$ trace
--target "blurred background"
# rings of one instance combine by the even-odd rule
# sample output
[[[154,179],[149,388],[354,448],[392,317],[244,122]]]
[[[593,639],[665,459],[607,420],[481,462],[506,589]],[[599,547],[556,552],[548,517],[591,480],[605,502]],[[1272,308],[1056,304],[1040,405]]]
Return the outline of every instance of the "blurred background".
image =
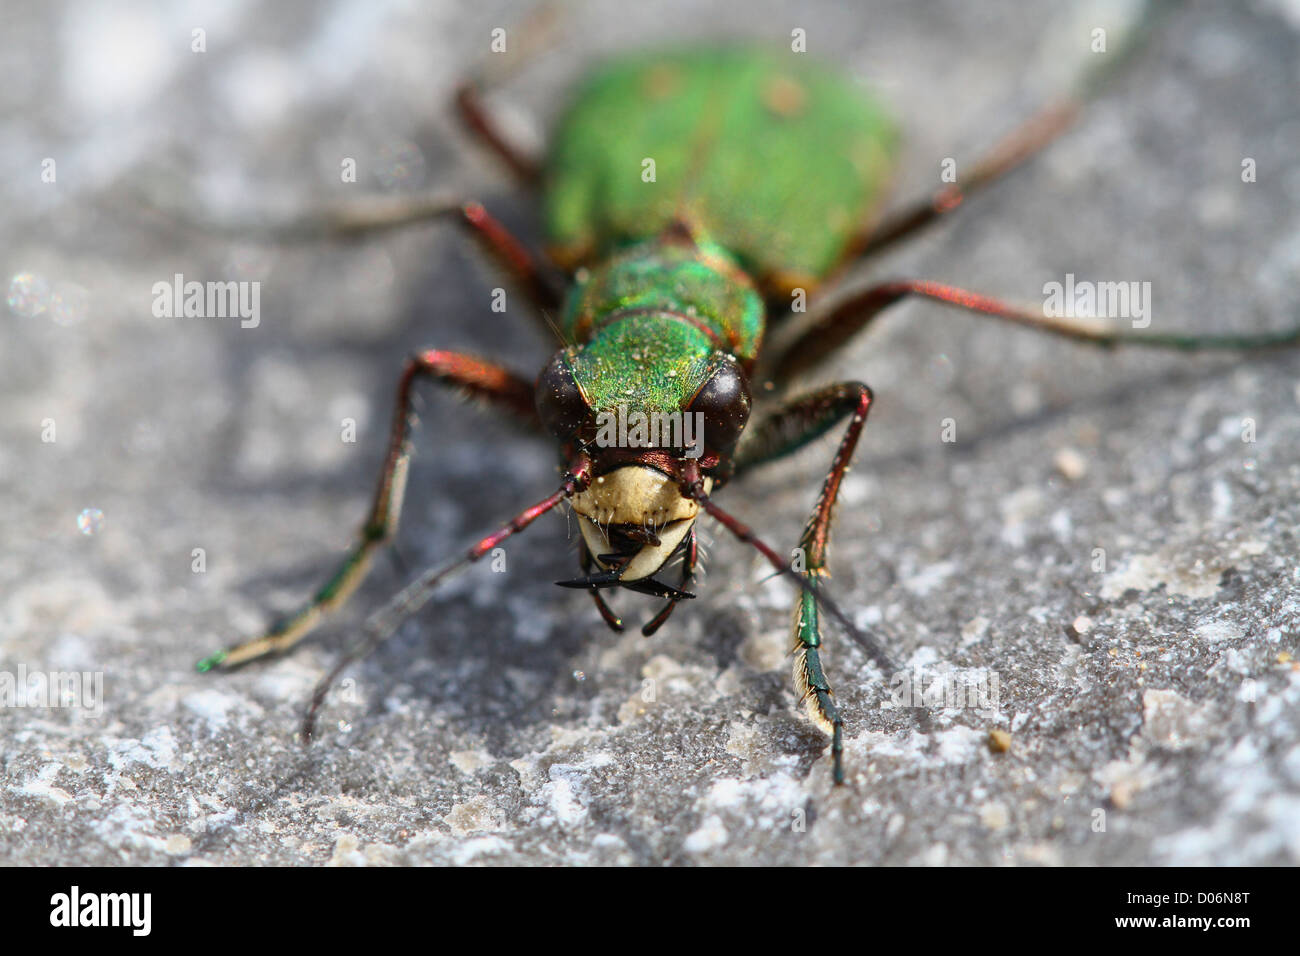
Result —
[[[352,676],[325,712],[331,732],[306,756],[292,739],[305,698],[363,619],[415,569],[448,554],[553,487],[553,449],[439,393],[427,395],[401,540],[339,620],[289,658],[200,679],[192,661],[259,628],[317,587],[363,517],[382,455],[401,361],[417,346],[469,349],[533,374],[551,349],[526,316],[489,310],[496,277],[452,227],[434,224],[354,242],[278,244],[193,230],[144,203],[181,204],[235,218],[288,214],[349,195],[434,190],[480,200],[525,238],[539,239],[536,205],[454,122],[453,85],[488,57],[492,30],[525,24],[531,5],[337,1],[325,3],[6,3],[0,18],[0,323],[0,667],[103,672],[106,713],[92,721],[60,709],[0,709],[0,848],[3,862],[1293,863],[1300,854],[1300,684],[1294,668],[1300,354],[1232,359],[1092,351],[919,304],[900,305],[818,376],[868,381],[878,400],[844,494],[832,563],[836,594],[910,666],[1000,677],[1000,712],[881,710],[886,684],[859,652],[833,635],[828,670],[850,725],[850,786],[831,792],[823,739],[797,712],[785,658],[790,593],[738,546],[714,534],[700,596],[652,640],[606,632],[586,597],[551,585],[577,568],[564,516],[510,542],[508,574],[469,573]],[[1067,136],[934,230],[846,280],[849,288],[887,275],[939,279],[1030,304],[1063,277],[1152,282],[1154,332],[1280,330],[1300,318],[1300,7],[1295,0],[1175,4]],[[802,27],[810,54],[837,64],[890,103],[904,134],[895,200],[929,193],[944,157],[965,165],[1090,67],[1092,29],[1121,37],[1133,4],[1040,2],[688,3],[569,3],[548,42],[488,96],[514,136],[537,147],[586,66],[638,46],[743,38],[782,47]],[[726,492],[728,507],[784,547],[795,543],[833,451],[826,442]],[[260,282],[260,322],[154,316],[154,285],[185,278]],[[992,727],[1012,733],[1012,752],[994,756],[983,743]],[[625,595],[618,608],[638,621],[655,605]],[[814,810],[807,833],[788,832],[797,808]],[[356,158],[358,183],[340,183],[341,158]],[[944,418],[958,423],[955,445],[938,440]],[[644,679],[660,687],[655,703],[639,701]]]

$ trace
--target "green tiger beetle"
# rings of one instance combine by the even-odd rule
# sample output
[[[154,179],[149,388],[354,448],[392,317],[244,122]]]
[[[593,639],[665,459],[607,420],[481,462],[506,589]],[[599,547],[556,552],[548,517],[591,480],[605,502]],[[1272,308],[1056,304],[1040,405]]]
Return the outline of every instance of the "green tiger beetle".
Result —
[[[885,668],[889,661],[874,638],[859,632],[826,594],[827,554],[835,503],[874,399],[868,385],[848,380],[785,398],[792,377],[811,369],[899,300],[920,298],[1096,346],[1136,345],[1187,350],[1239,350],[1300,345],[1300,329],[1253,336],[1147,334],[1092,320],[1062,319],[938,282],[903,279],[878,283],[791,322],[792,302],[824,290],[846,270],[940,219],[1057,137],[1080,110],[1078,95],[1052,104],[1000,141],[957,182],[887,215],[881,209],[896,159],[897,129],[883,106],[846,77],[797,53],[721,48],[627,57],[591,74],[562,118],[543,162],[514,146],[484,102],[482,82],[464,83],[455,105],[466,126],[525,184],[541,189],[547,252],[538,257],[479,204],[389,200],[337,211],[307,225],[305,232],[339,236],[444,216],[460,224],[524,290],[540,322],[557,324],[564,343],[534,379],[472,355],[429,348],[410,357],[400,377],[387,455],[368,516],[339,569],[305,606],[263,635],[207,657],[198,669],[229,668],[293,646],[355,591],[376,553],[397,531],[409,463],[413,389],[421,381],[437,382],[505,413],[559,444],[560,486],[449,563],[424,573],[371,621],[369,642],[343,659],[317,688],[303,730],[308,738],[325,692],[342,669],[424,603],[438,584],[567,501],[579,523],[581,576],[560,584],[589,591],[602,618],[616,632],[625,627],[606,602],[605,592],[619,587],[664,600],[642,631],[652,635],[684,599],[697,563],[696,521],[706,513],[799,586],[793,621],[793,680],[812,720],[830,736],[833,781],[843,783],[843,720],[821,662],[823,616],[833,617]],[[731,480],[799,450],[841,424],[844,430],[791,563],[714,500]],[[610,442],[600,419],[627,412],[702,417],[702,435],[696,441]],[[794,330],[780,348],[766,343],[776,328]]]

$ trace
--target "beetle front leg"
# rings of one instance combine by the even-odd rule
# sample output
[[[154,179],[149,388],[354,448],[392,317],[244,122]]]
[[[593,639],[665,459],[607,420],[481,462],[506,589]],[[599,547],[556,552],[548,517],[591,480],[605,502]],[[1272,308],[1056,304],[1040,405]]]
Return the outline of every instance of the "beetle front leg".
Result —
[[[756,424],[737,457],[737,471],[790,454],[826,432],[846,416],[851,417],[800,541],[795,567],[802,572],[811,588],[801,591],[795,609],[793,633],[794,679],[810,718],[830,735],[834,783],[844,782],[843,759],[843,721],[820,660],[822,641],[818,604],[814,592],[821,580],[828,576],[826,565],[833,512],[842,481],[847,472],[873,398],[870,389],[860,382],[835,384],[787,405]]]
[[[437,350],[424,350],[408,360],[398,386],[395,414],[386,459],[367,519],[340,566],[309,602],[263,635],[215,653],[198,662],[199,671],[236,666],[266,655],[288,651],[320,622],[325,615],[343,604],[365,578],[376,552],[392,538],[397,529],[406,484],[410,454],[410,434],[414,418],[412,404],[414,384],[422,378],[459,388],[463,392],[501,407],[517,418],[539,426],[533,403],[533,384],[500,366],[464,354]]]

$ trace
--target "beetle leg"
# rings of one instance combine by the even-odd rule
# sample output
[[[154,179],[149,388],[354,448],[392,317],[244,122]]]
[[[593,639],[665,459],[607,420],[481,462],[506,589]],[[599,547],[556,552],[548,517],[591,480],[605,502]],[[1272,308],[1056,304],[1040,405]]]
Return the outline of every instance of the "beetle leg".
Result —
[[[168,221],[200,233],[220,235],[234,239],[273,242],[294,242],[347,239],[435,220],[451,219],[473,238],[490,259],[520,286],[537,310],[554,310],[562,302],[561,277],[551,265],[533,254],[524,243],[476,201],[460,201],[442,194],[372,195],[321,207],[284,219],[230,218],[161,205],[152,197],[136,197],[138,203]]]
[[[406,484],[410,453],[410,434],[414,419],[412,404],[414,383],[424,378],[460,389],[463,393],[501,407],[515,417],[539,427],[533,403],[533,384],[500,366],[460,353],[426,349],[409,358],[398,385],[396,406],[387,455],[368,516],[353,545],[334,574],[307,604],[263,635],[211,655],[198,663],[199,671],[235,666],[265,655],[287,651],[316,626],[325,615],[343,604],[365,577],[375,553],[390,540],[396,532]]]
[[[961,182],[948,185],[924,199],[911,203],[868,227],[852,244],[847,261],[861,261],[876,255],[886,248],[914,234],[960,206],[969,195],[999,179],[1044,149],[1070,127],[1080,112],[1082,102],[1072,99],[1051,104],[1030,118],[1000,141],[963,176]]]
[[[1063,318],[1045,315],[1043,307],[1021,307],[960,288],[926,280],[896,280],[875,285],[856,293],[831,308],[775,357],[763,376],[780,383],[821,361],[871,322],[878,314],[907,296],[922,298],[1103,348],[1125,345],[1187,351],[1245,351],[1300,346],[1300,326],[1267,333],[1210,335],[1179,333],[1152,333],[1123,329],[1108,320]]]
[[[508,166],[514,176],[524,185],[536,186],[541,178],[541,164],[538,159],[510,140],[502,131],[494,116],[482,101],[480,84],[474,80],[466,80],[458,86],[455,95],[455,103],[458,114],[465,127]]]
[[[847,416],[851,417],[802,536],[798,550],[804,566],[800,570],[811,588],[801,590],[795,607],[793,632],[794,679],[810,718],[831,736],[832,768],[835,784],[843,783],[843,722],[819,658],[822,641],[818,603],[814,591],[828,574],[826,566],[833,511],[840,488],[864,426],[872,400],[871,390],[862,383],[851,382],[832,385],[793,401],[756,423],[737,454],[737,472],[786,455],[819,437]]]
[[[532,254],[525,243],[512,233],[477,200],[460,203],[417,196],[413,197],[369,197],[332,209],[322,210],[315,218],[272,228],[272,234],[285,238],[344,237],[408,225],[434,218],[450,217],[473,238],[490,259],[520,286],[537,310],[553,310],[560,305],[563,295],[558,274]]]
[[[485,88],[504,79],[522,67],[537,49],[553,39],[563,11],[558,2],[544,2],[537,5],[520,24],[510,29],[504,57],[497,52],[484,59],[476,70],[458,84],[454,99],[458,115],[467,130],[507,165],[515,177],[524,185],[535,186],[541,181],[541,161],[507,137],[481,97]],[[502,39],[507,39],[504,29]]]
[[[315,217],[277,227],[269,227],[274,238],[340,238],[408,225],[436,218],[450,217],[473,238],[490,259],[520,286],[537,310],[553,310],[561,304],[562,293],[557,273],[532,253],[524,242],[512,233],[478,201],[455,202],[426,197],[368,197],[331,209],[321,210]]]
[[[555,270],[539,261],[525,245],[479,203],[470,201],[462,206],[462,222],[471,232],[485,251],[523,290],[534,307],[538,318],[544,319],[543,312],[557,309],[563,301],[563,293],[559,277]]]
[[[422,197],[390,199],[378,197],[323,211],[315,219],[288,225],[287,237],[306,237],[313,234],[319,237],[348,236],[381,229],[398,227],[429,219],[449,216],[476,241],[480,249],[519,286],[534,307],[536,317],[552,332],[542,313],[559,307],[563,297],[560,277],[555,269],[535,256],[526,245],[477,201],[458,203],[428,199]]]
[[[1085,106],[1137,56],[1153,33],[1156,22],[1167,12],[1163,5],[1152,3],[1140,17],[1122,30],[1119,43],[1105,58],[1095,62],[1086,58],[1086,65],[1059,96],[1009,133],[963,175],[960,182],[951,184],[867,227],[851,245],[846,261],[862,261],[922,229],[960,206],[968,195],[994,182],[1043,150],[1069,128]]]

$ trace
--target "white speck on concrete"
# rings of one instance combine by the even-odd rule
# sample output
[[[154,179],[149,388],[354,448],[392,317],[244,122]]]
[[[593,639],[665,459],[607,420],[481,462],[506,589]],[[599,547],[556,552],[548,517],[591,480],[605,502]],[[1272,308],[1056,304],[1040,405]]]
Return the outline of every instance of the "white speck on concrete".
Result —
[[[700,827],[687,836],[682,846],[688,853],[702,853],[719,848],[725,845],[728,839],[728,834],[721,818],[716,815],[711,815],[704,820]]]

